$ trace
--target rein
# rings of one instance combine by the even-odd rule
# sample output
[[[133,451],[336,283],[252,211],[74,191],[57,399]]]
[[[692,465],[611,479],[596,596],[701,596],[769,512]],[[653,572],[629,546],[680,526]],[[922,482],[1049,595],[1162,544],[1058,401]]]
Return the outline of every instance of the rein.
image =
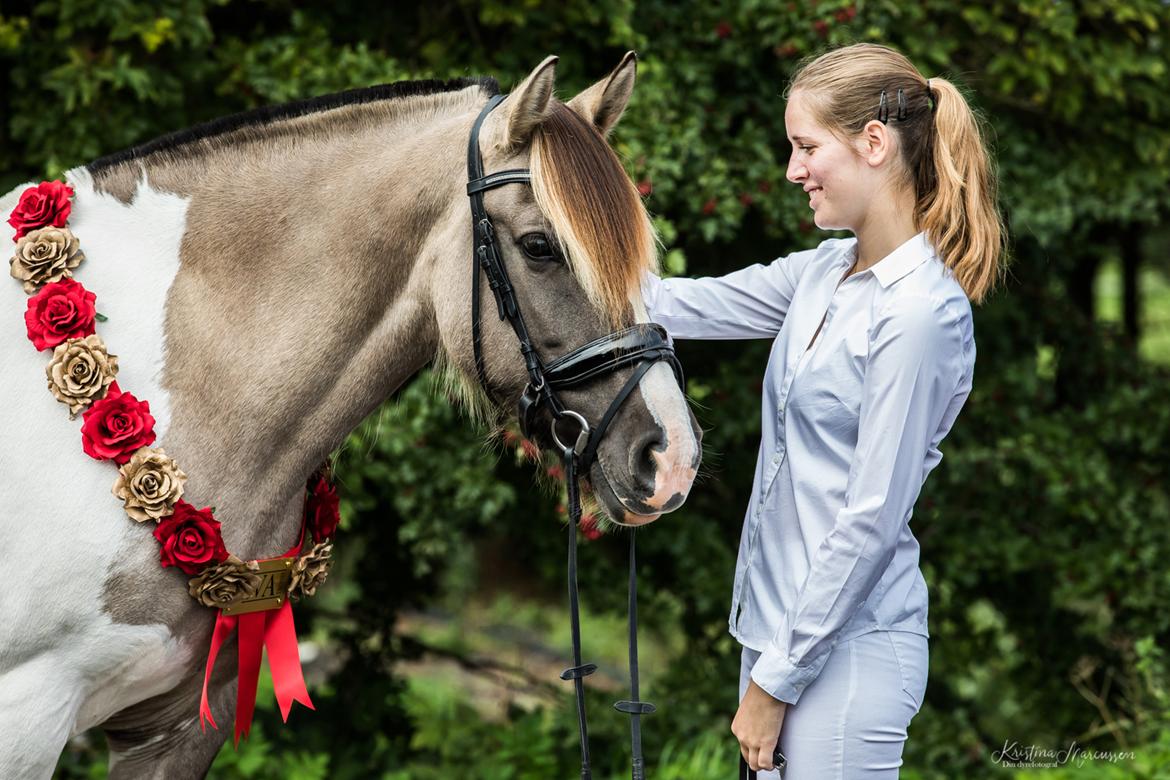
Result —
[[[485,392],[489,390],[482,353],[479,298],[481,269],[495,298],[500,320],[507,319],[517,337],[529,379],[518,403],[518,419],[524,436],[530,436],[539,410],[546,406],[552,416],[551,435],[563,458],[570,517],[568,545],[568,586],[574,665],[561,672],[561,679],[574,681],[582,761],[581,778],[591,780],[591,773],[583,679],[598,669],[595,664],[582,662],[577,577],[577,526],[581,517],[578,475],[586,473],[595,459],[600,441],[619,408],[648,370],[661,359],[671,365],[680,387],[686,387],[682,370],[667,332],[655,323],[641,323],[594,340],[544,365],[530,338],[483,200],[484,191],[509,184],[531,184],[531,172],[527,169],[512,169],[484,175],[478,135],[486,116],[507,97],[497,94],[487,102],[471,128],[468,149],[468,184],[473,230],[472,304],[472,337],[477,377]],[[615,702],[614,708],[631,716],[632,780],[644,780],[640,716],[656,711],[653,704],[639,700],[637,637],[635,532],[632,528],[629,535],[629,658],[632,699]],[[596,426],[592,429],[582,414],[567,408],[555,391],[582,385],[630,366],[635,368]],[[567,419],[577,424],[577,436],[567,445],[559,437],[556,424]]]

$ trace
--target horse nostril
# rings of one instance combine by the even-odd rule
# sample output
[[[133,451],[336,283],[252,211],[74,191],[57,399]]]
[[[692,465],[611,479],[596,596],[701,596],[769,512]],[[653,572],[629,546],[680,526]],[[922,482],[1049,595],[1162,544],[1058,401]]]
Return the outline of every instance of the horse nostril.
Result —
[[[647,490],[651,495],[654,491],[658,464],[654,452],[663,452],[666,448],[667,442],[664,433],[659,429],[647,433],[637,439],[631,450],[631,474],[637,486]]]

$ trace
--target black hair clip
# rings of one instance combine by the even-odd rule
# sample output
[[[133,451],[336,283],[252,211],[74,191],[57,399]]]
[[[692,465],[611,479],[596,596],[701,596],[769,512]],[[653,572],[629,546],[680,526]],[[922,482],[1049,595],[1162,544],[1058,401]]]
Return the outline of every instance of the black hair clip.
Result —
[[[934,113],[937,105],[932,88],[930,84],[930,79],[928,79],[926,83],[927,93],[928,93],[929,109],[932,114]]]
[[[898,121],[905,121],[908,116],[908,111],[903,89],[899,88],[897,91],[898,106],[897,113],[894,118]],[[882,90],[880,97],[878,115],[878,120],[885,124],[889,121],[889,108],[887,102],[887,94],[886,90]]]

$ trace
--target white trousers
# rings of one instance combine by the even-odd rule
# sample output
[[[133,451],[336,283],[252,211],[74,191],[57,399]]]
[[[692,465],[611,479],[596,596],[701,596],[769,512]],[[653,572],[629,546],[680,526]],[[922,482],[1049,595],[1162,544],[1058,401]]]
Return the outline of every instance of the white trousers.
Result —
[[[788,761],[783,780],[897,780],[909,723],[921,707],[927,683],[929,661],[928,638],[911,632],[878,630],[836,644],[819,676],[804,689],[796,705],[788,705],[780,733],[780,747]],[[742,652],[739,694],[741,701],[747,689],[751,670],[761,654],[744,646]],[[779,773],[760,771],[757,780],[775,780]]]

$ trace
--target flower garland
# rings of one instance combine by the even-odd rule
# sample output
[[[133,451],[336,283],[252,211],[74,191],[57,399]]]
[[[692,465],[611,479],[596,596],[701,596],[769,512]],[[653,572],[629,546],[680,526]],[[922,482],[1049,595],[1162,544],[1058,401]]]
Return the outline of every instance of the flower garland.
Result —
[[[199,509],[182,499],[187,476],[161,448],[153,448],[155,422],[148,403],[121,389],[117,383],[118,360],[96,333],[96,323],[107,319],[96,310],[96,296],[71,277],[85,256],[67,224],[75,191],[63,181],[45,181],[24,191],[7,221],[16,230],[10,273],[30,296],[24,318],[28,337],[38,351],[53,350],[46,372],[48,389],[59,402],[68,406],[71,420],[82,414],[82,450],[93,459],[113,461],[119,468],[111,492],[120,499],[129,518],[137,523],[154,522],[162,567],[176,567],[189,576],[188,594],[202,605],[219,609],[206,671],[201,716],[214,725],[207,702],[207,685],[218,648],[239,622],[240,628],[240,687],[236,717],[236,741],[249,730],[262,645],[268,648],[279,704],[286,720],[293,700],[313,707],[304,689],[289,602],[313,594],[326,578],[331,561],[332,541],[339,523],[339,502],[328,461],[308,479],[301,532],[297,544],[281,558],[245,562],[227,551],[213,507]],[[269,576],[262,564],[283,561],[286,576]],[[313,545],[302,553],[307,531]]]

